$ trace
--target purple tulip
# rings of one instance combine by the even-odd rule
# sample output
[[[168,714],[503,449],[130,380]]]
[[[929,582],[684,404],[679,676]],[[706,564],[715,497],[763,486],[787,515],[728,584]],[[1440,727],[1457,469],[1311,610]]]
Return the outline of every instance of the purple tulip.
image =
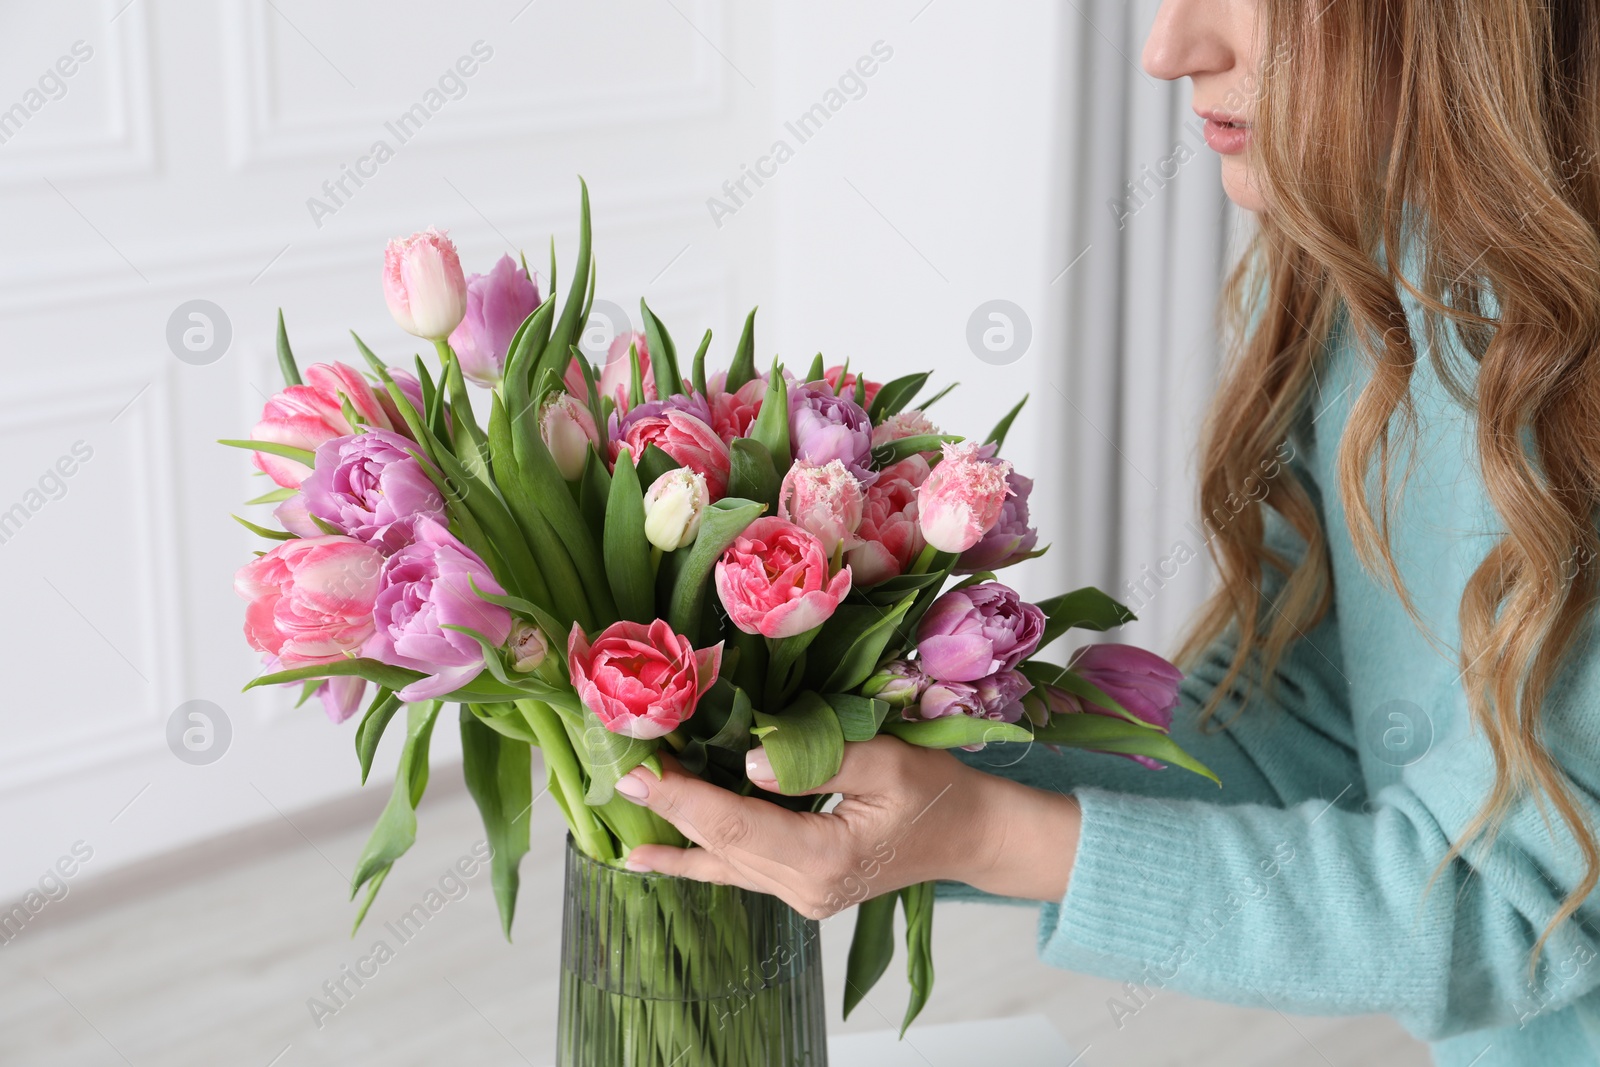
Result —
[[[1170,730],[1174,710],[1179,702],[1178,688],[1184,676],[1179,669],[1155,653],[1129,645],[1106,643],[1085,646],[1076,651],[1069,661],[1069,667],[1080,677],[1099,688],[1136,717],[1164,731]],[[1082,700],[1080,710],[1103,714],[1116,714]]]
[[[928,684],[928,680],[917,665],[906,660],[894,660],[881,668],[863,684],[861,691],[864,696],[884,701],[895,707],[905,707],[917,702]]]
[[[873,426],[867,412],[850,398],[836,395],[825,382],[804,384],[791,383],[789,389],[790,431],[793,459],[815,466],[823,466],[834,460],[840,460],[864,487],[871,485],[877,476],[870,468]]]
[[[541,303],[538,287],[509,255],[503,255],[487,275],[473,274],[466,279],[466,313],[449,336],[449,343],[457,355],[463,376],[480,385],[494,388],[502,378],[510,341],[522,323]]]
[[[364,433],[333,439],[318,446],[314,472],[303,481],[301,494],[306,511],[344,533],[389,554],[412,542],[414,526],[420,518],[444,521],[445,502],[419,460],[411,454],[417,447],[412,441],[388,430],[371,430]]]
[[[1036,650],[1047,622],[1043,613],[1034,605],[1022,601],[1014,589],[993,580],[950,591],[936,600],[922,619],[918,629],[918,655],[924,673],[939,681],[974,682],[1000,672],[1011,671]]]
[[[347,720],[359,711],[367,684],[366,679],[355,676],[337,676],[323,681],[314,693],[322,702],[325,713],[331,722],[338,724]]]
[[[416,523],[416,540],[389,557],[383,568],[373,614],[376,631],[363,648],[363,654],[389,664],[424,672],[430,676],[402,688],[397,694],[403,701],[431,700],[468,684],[484,669],[484,648],[469,635],[446,627],[459,626],[474,630],[496,646],[505,645],[512,628],[511,614],[504,608],[481,599],[473,589],[504,595],[487,566],[439,523],[425,516]]]
[[[996,673],[975,683],[982,717],[1014,724],[1022,719],[1024,710],[1022,699],[1034,686],[1020,671],[1009,670]]]
[[[1011,491],[1002,504],[999,520],[978,543],[961,555],[955,570],[962,573],[997,570],[1022,560],[1033,550],[1037,542],[1037,530],[1030,526],[1028,501],[1034,481],[1013,471],[1007,475],[1007,484]]]
[[[933,682],[924,689],[918,702],[903,709],[902,716],[909,720],[929,720],[956,715],[981,716],[982,706],[976,686],[961,682]]]

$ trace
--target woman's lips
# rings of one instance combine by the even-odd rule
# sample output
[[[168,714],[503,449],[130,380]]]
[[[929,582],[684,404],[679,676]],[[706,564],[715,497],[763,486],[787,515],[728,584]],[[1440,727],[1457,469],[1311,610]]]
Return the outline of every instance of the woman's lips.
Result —
[[[1205,115],[1204,137],[1208,145],[1215,151],[1223,155],[1237,155],[1243,153],[1247,145],[1250,134],[1250,125],[1223,116]]]

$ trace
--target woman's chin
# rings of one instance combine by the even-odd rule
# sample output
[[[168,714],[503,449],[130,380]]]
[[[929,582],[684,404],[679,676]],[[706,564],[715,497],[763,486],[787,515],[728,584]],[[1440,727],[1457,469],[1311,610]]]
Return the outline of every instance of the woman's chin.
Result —
[[[1233,157],[1225,157],[1221,162],[1221,176],[1224,192],[1232,202],[1242,210],[1259,213],[1265,210],[1266,202],[1249,166],[1244,160]]]

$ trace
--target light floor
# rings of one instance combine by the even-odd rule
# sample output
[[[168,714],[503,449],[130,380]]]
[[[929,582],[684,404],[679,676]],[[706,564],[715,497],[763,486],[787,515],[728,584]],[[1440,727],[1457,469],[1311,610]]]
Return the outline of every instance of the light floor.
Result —
[[[419,901],[482,836],[476,811],[451,768],[440,767],[419,815],[419,843],[391,874],[361,933],[351,941],[347,876],[386,788],[376,784],[356,802],[302,815],[74,889],[0,950],[0,1065],[10,1067],[268,1067],[548,1066],[553,1061],[562,827],[554,804],[535,805],[534,839],[549,850],[526,860],[514,945],[502,940],[486,873],[472,880],[465,895],[447,904],[358,990],[319,1026],[306,1002],[369,951],[387,923]],[[940,1022],[1044,1013],[1080,1051],[1080,1065],[1423,1065],[1427,1051],[1387,1018],[1309,1019],[1205,1003],[1162,992],[1118,1030],[1106,1005],[1115,984],[1048,969],[1033,958],[1034,909],[953,903],[940,909],[935,926],[936,989],[923,1017]],[[897,965],[848,1023],[839,1023],[840,976],[853,920],[848,912],[824,925],[831,1026],[838,1032],[885,1029],[900,1017],[906,988]]]

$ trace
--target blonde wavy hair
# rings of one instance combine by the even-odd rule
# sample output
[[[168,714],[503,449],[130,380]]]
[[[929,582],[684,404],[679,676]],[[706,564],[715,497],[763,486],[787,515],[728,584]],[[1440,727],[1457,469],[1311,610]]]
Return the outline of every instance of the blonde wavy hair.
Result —
[[[1477,462],[1504,533],[1470,577],[1460,604],[1462,679],[1475,723],[1489,741],[1497,771],[1493,790],[1448,861],[1480,834],[1491,838],[1515,802],[1527,795],[1556,812],[1582,853],[1586,872],[1534,946],[1531,967],[1550,935],[1600,882],[1600,849],[1565,773],[1541,741],[1541,705],[1578,639],[1597,592],[1600,491],[1600,8],[1587,0],[1265,0],[1266,39],[1276,45],[1260,79],[1254,171],[1267,202],[1253,247],[1230,278],[1226,299],[1236,351],[1212,406],[1201,461],[1201,513],[1211,515],[1281,446],[1306,401],[1318,360],[1336,323],[1370,361],[1373,376],[1357,398],[1337,450],[1338,487],[1357,552],[1418,620],[1390,550],[1389,513],[1405,482],[1390,465],[1417,426],[1409,392],[1417,348],[1399,294],[1408,292],[1422,308],[1423,339],[1442,381],[1476,410]],[[1202,714],[1209,718],[1253,662],[1268,680],[1287,647],[1322,618],[1332,598],[1328,551],[1309,492],[1286,470],[1260,503],[1219,528],[1209,544],[1222,581],[1196,621],[1182,655],[1192,657],[1235,622],[1241,637],[1229,673]],[[1307,543],[1301,560],[1284,559],[1264,545],[1264,507],[1272,507]],[[1260,579],[1270,570],[1284,578],[1273,599],[1264,599]],[[1400,272],[1408,236],[1419,253],[1409,279]],[[1383,99],[1394,104],[1393,129],[1372,117]],[[1244,333],[1248,305],[1259,315]]]

